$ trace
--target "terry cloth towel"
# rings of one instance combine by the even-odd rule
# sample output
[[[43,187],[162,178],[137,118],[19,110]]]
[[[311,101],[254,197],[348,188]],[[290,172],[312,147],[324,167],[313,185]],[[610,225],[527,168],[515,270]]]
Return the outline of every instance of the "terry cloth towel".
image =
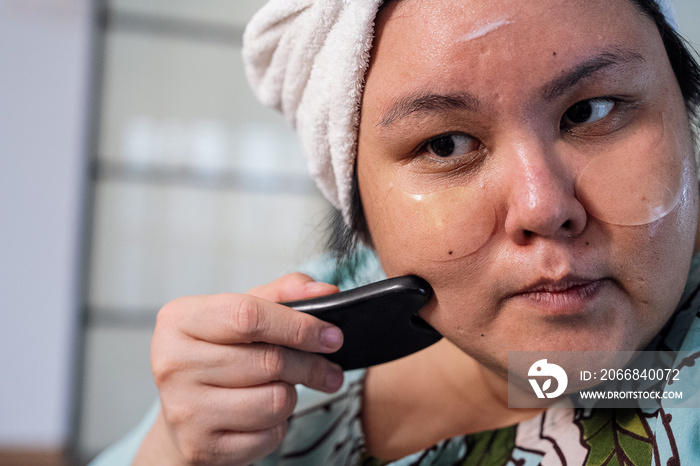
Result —
[[[325,196],[334,206],[342,211],[346,224],[351,225],[349,215],[359,119],[359,109],[374,33],[374,23],[378,8],[383,0],[271,0],[250,20],[243,37],[243,59],[248,79],[257,97],[265,104],[282,112],[287,120],[298,132],[309,166],[310,173]],[[669,23],[675,27],[672,0],[657,0]]]
[[[243,58],[248,79],[257,97],[265,104],[281,111],[287,120],[298,132],[309,166],[310,173],[326,198],[343,213],[346,223],[350,224],[348,215],[349,211],[359,120],[359,107],[374,34],[374,20],[381,0],[271,0],[250,20],[243,37]]]

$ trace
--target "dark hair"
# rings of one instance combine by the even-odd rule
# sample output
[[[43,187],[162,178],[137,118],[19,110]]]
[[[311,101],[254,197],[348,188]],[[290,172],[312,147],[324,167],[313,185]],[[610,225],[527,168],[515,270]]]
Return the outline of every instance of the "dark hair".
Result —
[[[637,10],[654,21],[662,39],[666,52],[682,93],[691,127],[694,150],[700,113],[700,68],[694,57],[693,48],[670,24],[662,12],[656,0],[630,0]],[[331,213],[330,224],[330,235],[327,249],[333,254],[338,262],[339,268],[344,268],[352,275],[358,264],[358,247],[363,244],[372,248],[372,242],[361,202],[356,171],[354,172],[352,190],[352,200],[349,214],[350,226],[345,224],[342,214],[336,210]],[[394,3],[402,0],[386,0],[383,4]]]
[[[334,256],[337,264],[334,282],[339,282],[344,272],[353,278],[361,260],[360,246],[372,247],[371,237],[361,201],[357,176],[357,170],[354,170],[351,191],[351,201],[349,213],[350,226],[347,225],[340,210],[332,208],[329,218],[329,237],[326,249]]]
[[[694,57],[694,49],[670,24],[662,12],[656,0],[631,0],[632,4],[641,12],[654,21],[662,39],[667,54],[684,99],[688,115],[691,121],[691,126],[695,136],[697,127],[700,108],[700,68]]]

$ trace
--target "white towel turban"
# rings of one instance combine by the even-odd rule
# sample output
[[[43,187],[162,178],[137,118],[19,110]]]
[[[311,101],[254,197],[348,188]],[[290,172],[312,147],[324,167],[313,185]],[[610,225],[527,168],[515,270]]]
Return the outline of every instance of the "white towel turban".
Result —
[[[250,20],[243,37],[243,58],[248,79],[256,95],[264,104],[281,111],[287,120],[298,132],[309,166],[310,173],[327,199],[341,211],[347,225],[351,225],[350,210],[361,97],[374,34],[374,22],[379,7],[383,0],[271,0]],[[675,27],[675,17],[671,0],[657,0],[671,25]]]
[[[286,119],[298,132],[309,166],[310,173],[326,198],[337,208],[341,210],[346,223],[350,224],[349,216],[359,114],[359,107],[374,34],[374,20],[382,0],[271,0],[250,20],[243,37],[243,57],[248,78],[257,97],[265,104],[282,111]]]

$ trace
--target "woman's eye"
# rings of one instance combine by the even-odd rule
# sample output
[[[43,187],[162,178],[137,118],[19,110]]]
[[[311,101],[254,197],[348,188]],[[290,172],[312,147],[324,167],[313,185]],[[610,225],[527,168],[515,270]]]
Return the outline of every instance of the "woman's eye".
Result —
[[[591,124],[603,119],[609,115],[615,106],[615,102],[610,99],[601,99],[583,100],[575,104],[566,111],[561,122],[563,126],[574,125],[582,125]]]
[[[444,158],[463,155],[478,149],[480,144],[476,139],[464,134],[447,134],[435,138],[427,142],[423,148],[427,152],[440,158]]]

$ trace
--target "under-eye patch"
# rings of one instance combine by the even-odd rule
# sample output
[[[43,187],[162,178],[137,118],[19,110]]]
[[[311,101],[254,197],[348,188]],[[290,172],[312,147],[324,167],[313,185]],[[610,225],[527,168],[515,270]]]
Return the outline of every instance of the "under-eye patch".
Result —
[[[606,223],[624,226],[631,226],[648,224],[661,219],[670,213],[680,202],[682,187],[684,151],[677,143],[673,144],[666,140],[675,132],[666,130],[666,122],[662,115],[654,127],[643,133],[641,131],[623,145],[610,152],[602,154],[590,160],[578,175],[575,188],[577,197],[590,215]]]

